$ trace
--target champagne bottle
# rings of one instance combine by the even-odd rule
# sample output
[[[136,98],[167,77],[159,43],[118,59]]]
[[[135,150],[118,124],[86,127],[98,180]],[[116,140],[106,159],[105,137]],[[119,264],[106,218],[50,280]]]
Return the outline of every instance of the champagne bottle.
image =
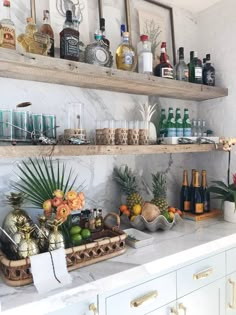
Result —
[[[210,212],[210,194],[207,190],[207,175],[206,170],[202,170],[202,177],[201,188],[201,192],[203,204],[203,208],[204,212]]]
[[[194,214],[202,214],[203,212],[203,204],[201,190],[199,180],[199,173],[200,172],[196,171],[195,172],[193,183],[193,187],[191,205],[191,212]]]
[[[183,211],[189,212],[190,210],[190,188],[188,182],[188,171],[186,170],[184,170],[183,175],[183,182],[181,190],[180,199],[180,209]]]
[[[193,197],[193,192],[194,180],[196,169],[192,169],[191,181],[190,188],[190,211],[192,211],[192,203],[194,198]]]

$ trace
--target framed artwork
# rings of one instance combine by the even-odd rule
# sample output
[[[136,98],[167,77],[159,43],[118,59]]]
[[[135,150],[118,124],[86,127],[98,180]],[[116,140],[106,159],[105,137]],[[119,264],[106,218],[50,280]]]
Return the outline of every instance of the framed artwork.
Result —
[[[174,29],[173,10],[172,8],[157,1],[153,0],[141,0],[137,1],[132,1],[134,8],[131,9],[137,12],[133,15],[138,19],[138,23],[136,23],[136,27],[138,27],[138,31],[139,35],[147,34],[151,43],[152,50],[154,63],[154,68],[159,62],[160,50],[162,41],[167,43],[167,51],[171,64],[174,65],[176,64],[176,53],[175,42]],[[130,18],[130,0],[125,0],[127,23],[127,29],[131,31],[131,24],[134,25]]]

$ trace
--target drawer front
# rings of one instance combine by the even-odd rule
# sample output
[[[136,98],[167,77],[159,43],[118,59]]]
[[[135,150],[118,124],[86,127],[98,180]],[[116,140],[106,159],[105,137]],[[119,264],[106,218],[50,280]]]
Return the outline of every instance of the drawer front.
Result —
[[[211,257],[197,262],[190,265],[182,268],[177,271],[177,294],[179,298],[187,294],[220,278],[225,276],[225,253],[222,253]]]
[[[138,315],[142,315],[150,312],[176,299],[176,273],[171,273],[166,275],[141,284],[106,298],[106,315],[132,315],[130,314]]]
[[[226,270],[227,274],[228,274],[232,273],[236,271],[236,248],[232,248],[234,249],[229,249],[231,250],[226,251]]]

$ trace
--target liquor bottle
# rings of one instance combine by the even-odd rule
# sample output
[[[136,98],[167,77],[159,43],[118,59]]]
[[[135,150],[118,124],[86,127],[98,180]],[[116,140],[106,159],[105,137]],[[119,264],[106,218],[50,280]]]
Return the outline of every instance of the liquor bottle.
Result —
[[[177,108],[176,111],[176,116],[175,120],[176,126],[176,136],[179,137],[183,137],[183,121],[181,117],[181,112],[179,108]]]
[[[99,209],[95,219],[95,226],[96,230],[101,230],[103,228],[104,222],[102,215],[102,211],[103,210]]]
[[[103,42],[102,35],[101,31],[96,31],[94,36],[95,40],[96,41],[92,43],[87,45],[85,51],[85,62],[89,64],[93,64],[106,67],[112,67],[113,62],[113,58],[109,50],[107,45]]]
[[[65,59],[77,61],[79,61],[79,31],[75,30],[74,27],[72,19],[72,11],[68,10],[66,12],[66,19],[64,24],[63,29],[60,33],[60,58]]]
[[[192,133],[191,122],[189,118],[189,113],[188,109],[184,109],[183,127],[183,131],[184,137],[191,137]]]
[[[90,210],[89,221],[89,228],[91,231],[95,230],[95,222],[94,211]]]
[[[211,86],[215,86],[215,70],[213,66],[211,64],[210,58],[210,54],[207,54],[206,57],[206,62],[205,66],[203,70],[203,84],[206,85]]]
[[[193,137],[197,137],[198,135],[197,126],[197,122],[194,118],[194,120],[192,120],[192,135]]]
[[[116,51],[116,61],[117,69],[128,71],[135,71],[137,64],[137,56],[135,50],[132,46],[130,42],[129,36],[129,32],[123,32],[123,40],[122,42],[119,46]]]
[[[50,39],[51,46],[49,50],[48,51],[48,56],[53,57],[54,57],[54,33],[50,23],[50,14],[48,10],[44,10],[43,13],[43,23],[40,29],[40,33],[41,32],[45,34],[49,35]]]
[[[105,43],[105,46],[106,44],[109,50],[110,48],[110,41],[106,38],[105,27],[105,20],[104,18],[100,18],[100,30],[102,34],[102,38],[104,43]]]
[[[176,137],[176,123],[174,117],[173,110],[174,109],[170,107],[169,110],[167,122],[167,137]]]
[[[200,84],[202,84],[202,63],[200,59],[198,59],[198,53],[196,52],[194,52],[194,54],[193,58],[190,63],[190,82]]]
[[[166,49],[166,42],[162,42],[161,49],[160,63],[154,68],[154,75],[160,77],[171,79],[174,79],[174,73],[173,68],[169,62],[168,59]]]
[[[141,35],[140,37],[140,41],[137,46],[138,62],[138,71],[139,73],[143,73],[152,74],[153,70],[153,55],[151,51],[151,43],[148,39],[148,36],[146,35]]]
[[[203,58],[202,67],[204,71],[204,68],[206,64],[206,58]]]
[[[201,121],[199,118],[197,121],[197,135],[198,137],[202,137],[202,126]]]
[[[160,137],[162,138],[167,136],[167,122],[165,109],[161,109],[160,127]]]
[[[193,59],[194,55],[194,51],[190,51],[190,60],[188,64],[189,74],[189,82],[191,82],[191,78],[192,76],[191,72],[192,70],[190,66],[191,63]]]
[[[185,81],[189,81],[189,71],[188,67],[185,62],[184,59],[184,49],[185,48],[181,47],[179,49],[179,61],[177,65],[176,66],[175,70],[176,76],[176,80]]]
[[[195,171],[193,183],[193,187],[191,199],[191,212],[194,214],[202,214],[203,212],[203,203],[201,191],[199,180],[199,172],[197,171]]]
[[[12,49],[16,49],[16,41],[15,26],[12,20],[11,21],[10,8],[10,1],[8,0],[3,0],[3,18],[4,19],[0,20],[1,31],[2,35],[1,34],[2,40],[0,40],[0,47]]]
[[[186,170],[184,170],[183,175],[183,182],[180,195],[180,209],[183,211],[189,212],[191,208],[190,209],[191,204],[190,202],[191,198],[190,193],[190,188],[188,182],[188,171]]]
[[[121,24],[120,30],[121,36],[122,40],[123,38],[123,33],[126,32],[126,28],[125,24]]]
[[[209,135],[207,134],[206,121],[204,120],[202,120],[202,135],[203,137],[207,137]]]
[[[206,170],[202,170],[202,177],[201,188],[201,192],[203,204],[203,208],[204,212],[210,212],[210,194],[207,189],[208,188],[207,183],[207,174]]]

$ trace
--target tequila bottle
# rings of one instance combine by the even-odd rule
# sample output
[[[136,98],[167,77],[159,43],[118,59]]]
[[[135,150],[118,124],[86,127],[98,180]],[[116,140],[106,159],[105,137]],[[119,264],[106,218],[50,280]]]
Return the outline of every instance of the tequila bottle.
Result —
[[[44,34],[46,34],[50,37],[50,41],[51,45],[48,51],[48,56],[53,57],[54,57],[54,33],[52,28],[50,24],[50,14],[48,10],[44,10],[43,13],[43,23],[40,29],[40,32]]]
[[[95,34],[95,42],[92,43],[88,45],[87,46],[85,50],[85,62],[89,64],[93,64],[106,67],[112,67],[113,62],[113,58],[111,53],[108,48],[108,47],[104,42],[102,37],[102,33],[98,30]]]
[[[12,20],[11,21],[10,8],[10,1],[8,0],[3,0],[3,17],[5,17],[1,20],[0,21],[0,47],[12,49],[16,49],[16,43],[15,26]]]
[[[117,69],[129,71],[135,71],[137,64],[137,56],[135,50],[131,44],[130,41],[128,32],[123,32],[123,41],[119,46],[117,49],[116,54],[116,61]]]

